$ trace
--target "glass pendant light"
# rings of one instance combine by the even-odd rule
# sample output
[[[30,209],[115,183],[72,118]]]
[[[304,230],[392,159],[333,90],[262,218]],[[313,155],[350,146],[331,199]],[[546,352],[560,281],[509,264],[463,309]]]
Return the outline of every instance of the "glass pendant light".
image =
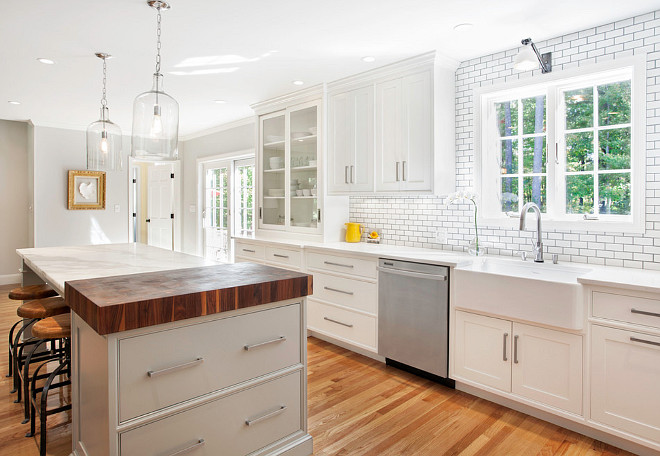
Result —
[[[122,135],[120,127],[109,120],[109,110],[107,106],[106,91],[106,77],[107,73],[106,60],[112,56],[106,53],[96,53],[95,55],[103,60],[103,88],[100,113],[100,119],[94,122],[89,125],[86,132],[87,142],[87,169],[91,170],[106,171],[116,171],[123,169],[122,156]]]
[[[166,10],[170,8],[169,4],[158,0],[151,0],[146,3],[157,11],[157,43],[156,70],[153,76],[153,84],[152,89],[137,96],[134,102],[132,134],[132,147],[131,153],[133,157],[152,161],[163,160],[172,160],[177,158],[178,148],[178,122],[179,110],[178,103],[170,96],[163,91],[163,76],[160,72],[161,62],[160,52],[161,48],[161,10]]]

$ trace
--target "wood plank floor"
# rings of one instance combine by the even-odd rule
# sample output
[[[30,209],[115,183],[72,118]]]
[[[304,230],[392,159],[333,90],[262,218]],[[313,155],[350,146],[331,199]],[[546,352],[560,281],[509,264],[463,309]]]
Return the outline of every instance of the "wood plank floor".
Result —
[[[470,455],[607,456],[632,454],[592,439],[470,395],[447,388],[314,338],[308,338],[308,389],[309,431],[314,439],[315,455],[349,456],[356,455],[389,456],[402,455]],[[0,286],[0,426],[0,455],[23,456],[37,456],[38,451],[35,439],[24,437],[30,425],[21,425],[22,405],[13,403],[14,395],[10,395],[11,381],[5,377],[7,370],[7,332],[16,319],[15,310],[19,303],[6,299],[10,286]],[[70,414],[64,413],[49,418],[48,456],[68,456],[71,448],[71,433]],[[69,400],[57,396],[53,400]]]

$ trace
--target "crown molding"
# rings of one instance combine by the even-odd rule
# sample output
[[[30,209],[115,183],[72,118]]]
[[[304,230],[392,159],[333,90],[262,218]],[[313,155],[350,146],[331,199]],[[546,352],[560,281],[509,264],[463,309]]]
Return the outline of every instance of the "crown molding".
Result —
[[[322,83],[300,90],[250,105],[257,115],[265,114],[270,112],[274,112],[285,108],[293,104],[303,103],[309,101],[315,100],[323,97],[326,89],[325,83]]]
[[[240,119],[230,122],[206,129],[195,132],[190,134],[184,135],[179,137],[179,141],[183,142],[202,137],[210,135],[216,133],[252,124],[256,124],[256,119],[252,116]]]

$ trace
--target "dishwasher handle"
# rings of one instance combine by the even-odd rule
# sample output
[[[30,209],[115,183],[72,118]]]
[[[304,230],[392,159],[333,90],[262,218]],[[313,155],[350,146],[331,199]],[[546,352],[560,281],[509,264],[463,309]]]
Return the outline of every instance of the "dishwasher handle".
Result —
[[[431,280],[446,281],[447,277],[446,275],[434,274],[415,272],[397,269],[378,267],[378,272],[389,273],[409,277],[425,279]]]

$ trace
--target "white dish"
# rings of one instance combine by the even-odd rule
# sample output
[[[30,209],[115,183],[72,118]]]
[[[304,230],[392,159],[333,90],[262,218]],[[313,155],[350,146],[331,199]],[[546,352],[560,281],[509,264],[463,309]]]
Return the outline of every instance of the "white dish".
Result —
[[[303,189],[302,192],[303,192],[303,196],[311,196],[311,192],[310,189]]]
[[[305,132],[293,132],[292,134],[292,138],[296,139],[305,137],[313,135],[311,134],[313,133]]]
[[[265,137],[267,143],[277,142],[282,141],[284,141],[284,136],[274,135],[267,135],[266,138]]]
[[[271,157],[269,160],[270,169],[279,169],[283,168],[284,162],[283,158],[279,157]]]
[[[310,227],[311,225],[311,223],[293,222],[292,225],[298,227]]]
[[[309,162],[309,166],[315,167],[316,165],[317,167],[317,160],[310,160]]]
[[[285,190],[283,189],[268,189],[267,193],[268,193],[269,196],[274,197],[283,197],[285,194]]]
[[[303,196],[303,190],[297,189],[296,191],[296,195],[299,196]]]
[[[317,194],[317,189],[311,189],[311,194],[312,196],[316,196]]]
[[[308,127],[308,132],[313,135],[316,135],[318,130],[317,131],[317,127],[310,127],[309,129]]]

